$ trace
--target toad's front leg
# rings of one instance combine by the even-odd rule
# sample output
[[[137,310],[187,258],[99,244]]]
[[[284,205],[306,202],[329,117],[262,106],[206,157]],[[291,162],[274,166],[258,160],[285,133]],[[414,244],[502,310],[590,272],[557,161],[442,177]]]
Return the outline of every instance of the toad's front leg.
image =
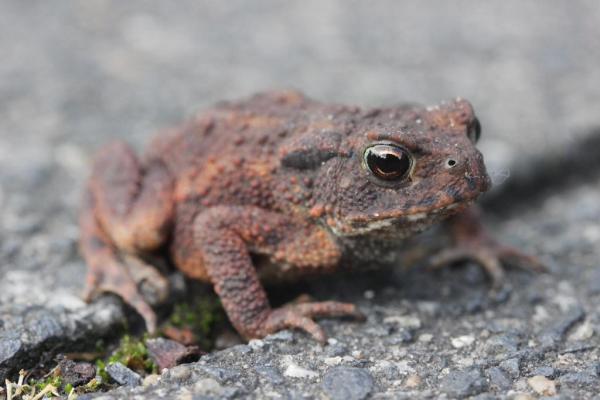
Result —
[[[202,257],[203,264],[231,322],[240,334],[246,338],[258,338],[285,328],[299,328],[309,333],[317,340],[322,342],[327,338],[321,327],[312,320],[316,317],[346,316],[361,317],[355,305],[335,302],[319,302],[295,304],[272,310],[251,258],[250,253],[269,255],[275,262],[290,264],[297,268],[314,269],[335,267],[340,257],[340,250],[327,232],[317,227],[294,223],[288,216],[254,207],[230,206],[217,206],[205,210],[196,217],[194,227],[194,246],[197,254]]]
[[[543,272],[547,270],[536,257],[529,255],[514,247],[505,245],[497,241],[485,228],[481,222],[480,213],[478,207],[471,207],[465,211],[451,218],[448,222],[451,235],[454,241],[454,245],[431,257],[429,263],[432,268],[438,268],[458,261],[471,260],[479,264],[488,274],[492,280],[493,288],[499,288],[504,282],[505,276],[502,264],[504,263],[539,272]]]

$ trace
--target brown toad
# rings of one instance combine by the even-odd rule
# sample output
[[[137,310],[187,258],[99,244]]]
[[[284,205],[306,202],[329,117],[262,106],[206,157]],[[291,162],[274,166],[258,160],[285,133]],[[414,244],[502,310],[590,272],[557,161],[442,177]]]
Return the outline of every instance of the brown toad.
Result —
[[[317,103],[296,92],[263,93],[246,100],[220,104],[182,126],[158,136],[141,159],[125,143],[117,142],[102,148],[95,161],[81,214],[81,249],[89,266],[87,298],[103,290],[118,294],[142,315],[150,331],[156,328],[156,315],[140,294],[136,281],[147,279],[161,281],[160,275],[141,259],[143,255],[167,249],[175,266],[190,278],[211,282],[236,330],[246,338],[260,337],[284,328],[301,328],[323,342],[325,334],[312,318],[323,316],[361,316],[354,305],[335,302],[300,303],[272,310],[261,282],[262,277],[281,278],[328,272],[353,264],[358,259],[378,258],[382,252],[449,216],[457,245],[441,254],[434,262],[441,265],[460,258],[474,258],[498,281],[502,278],[501,259],[527,257],[496,243],[485,234],[470,207],[471,203],[491,186],[481,155],[475,147],[481,128],[468,101],[459,99],[428,108],[413,105],[365,110],[355,107]]]

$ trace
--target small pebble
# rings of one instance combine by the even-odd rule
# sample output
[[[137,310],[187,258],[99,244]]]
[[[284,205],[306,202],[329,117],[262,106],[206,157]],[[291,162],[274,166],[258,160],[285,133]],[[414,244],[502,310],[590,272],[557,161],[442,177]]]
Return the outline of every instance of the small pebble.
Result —
[[[425,334],[421,334],[418,338],[418,341],[423,343],[427,343],[431,342],[434,336],[432,334],[426,333]]]
[[[505,371],[513,378],[518,378],[520,374],[520,362],[518,358],[513,358],[502,361],[499,365],[500,367],[501,368]]]
[[[183,365],[179,365],[181,366],[176,366],[172,368],[165,370],[165,378],[170,381],[180,383],[187,381],[191,375],[191,371],[189,366]]]
[[[412,389],[416,388],[420,386],[422,381],[420,377],[417,375],[409,375],[405,381],[403,385],[407,388]]]
[[[560,376],[559,380],[562,385],[574,386],[579,387],[585,387],[593,385],[597,382],[597,378],[588,373],[584,372],[571,372]]]
[[[346,355],[348,351],[347,347],[343,344],[336,341],[336,343],[330,344],[329,345],[325,347],[325,354],[332,357],[337,356],[341,356]]]
[[[158,384],[160,380],[160,375],[156,374],[150,374],[144,378],[142,384],[144,387],[151,386]]]
[[[557,372],[554,368],[547,366],[542,366],[537,368],[532,371],[533,375],[539,375],[543,376],[547,378],[554,378],[557,376]]]
[[[534,400],[536,399],[532,396],[528,394],[524,393],[516,393],[512,399],[515,400]]]
[[[265,348],[266,344],[263,340],[257,339],[253,339],[248,342],[248,346],[254,350],[256,351]]]
[[[88,382],[96,376],[96,367],[90,363],[84,362],[77,362],[64,358],[59,363],[57,367],[60,371],[60,375],[64,384],[70,384],[73,386],[79,386]]]
[[[512,384],[510,380],[505,371],[497,367],[493,367],[488,370],[489,376],[491,385],[495,386],[501,390],[506,390],[510,388]]]
[[[445,377],[441,380],[440,389],[451,397],[460,397],[458,398],[473,396],[482,392],[487,389],[487,384],[486,380],[478,368],[471,368],[471,369],[452,371]]]
[[[554,381],[550,380],[545,377],[541,375],[538,375],[528,379],[527,381],[530,387],[537,393],[544,396],[552,396],[556,395],[556,386]]]
[[[338,356],[334,356],[336,357],[328,357],[323,360],[324,363],[329,366],[335,366],[341,364],[342,360],[342,357]]]
[[[508,334],[498,334],[500,335],[495,335],[489,338],[486,343],[486,350],[490,353],[494,354],[512,352],[516,351],[518,349],[519,341],[518,337],[516,335]]]
[[[169,368],[171,368],[179,364],[196,361],[202,353],[197,346],[186,346],[173,340],[162,338],[155,338],[153,339],[147,339],[146,344],[150,357],[155,361],[160,371]]]
[[[457,337],[451,339],[451,343],[453,347],[458,349],[461,348],[470,346],[474,343],[475,339],[474,336],[470,335],[465,335]]]
[[[323,379],[322,387],[326,394],[333,400],[361,400],[367,398],[373,389],[374,382],[372,377],[369,372],[361,368],[341,367],[337,367],[329,370],[325,375]]]
[[[111,378],[120,385],[133,387],[138,386],[142,383],[142,379],[140,375],[128,368],[120,362],[116,362],[106,366],[106,371]]]
[[[587,320],[580,325],[568,336],[567,341],[583,341],[591,338],[595,334],[594,329],[591,323]]]
[[[419,329],[422,324],[419,318],[412,316],[388,316],[383,319],[383,324],[393,324],[404,328],[411,329]]]

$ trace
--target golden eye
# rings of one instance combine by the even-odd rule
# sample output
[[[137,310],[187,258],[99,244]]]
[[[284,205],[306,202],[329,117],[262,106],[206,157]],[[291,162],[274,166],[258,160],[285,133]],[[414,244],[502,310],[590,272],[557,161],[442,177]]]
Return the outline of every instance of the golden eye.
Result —
[[[372,174],[378,178],[387,181],[398,181],[407,177],[412,165],[412,158],[408,151],[402,147],[391,144],[376,144],[366,149],[363,156],[364,162]]]

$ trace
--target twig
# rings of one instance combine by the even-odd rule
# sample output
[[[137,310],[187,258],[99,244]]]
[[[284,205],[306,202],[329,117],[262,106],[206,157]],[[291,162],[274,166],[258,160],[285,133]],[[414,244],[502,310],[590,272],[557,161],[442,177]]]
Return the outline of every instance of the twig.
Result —
[[[43,390],[38,393],[35,397],[31,398],[31,400],[39,400],[43,398],[45,394],[50,393],[51,393],[58,398],[59,394],[56,387],[50,384],[48,384]]]
[[[6,378],[5,383],[7,394],[6,400],[12,400],[12,383],[7,379]]]

